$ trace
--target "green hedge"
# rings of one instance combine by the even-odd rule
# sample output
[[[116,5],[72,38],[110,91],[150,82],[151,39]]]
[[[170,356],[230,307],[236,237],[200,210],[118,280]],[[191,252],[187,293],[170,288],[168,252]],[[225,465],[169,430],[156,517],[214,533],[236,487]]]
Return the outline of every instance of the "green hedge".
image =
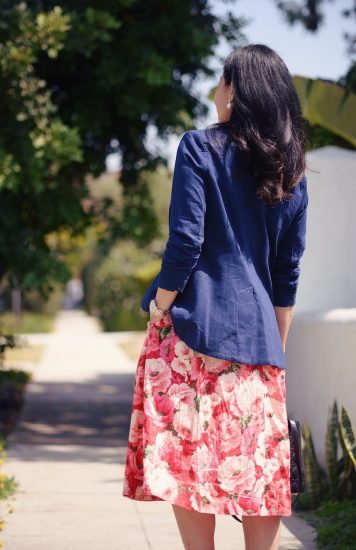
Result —
[[[327,550],[354,550],[356,546],[356,500],[345,500],[340,502],[327,500],[322,503],[317,509],[312,512],[300,512],[301,516],[317,529],[317,536],[316,540],[318,547]]]
[[[96,314],[102,322],[103,329],[107,331],[134,330],[145,330],[148,318],[148,314],[141,309],[140,304],[143,294],[160,269],[161,259],[152,259],[152,251],[148,249],[141,249],[132,241],[118,243],[105,258],[98,257],[86,265],[83,271],[83,275],[85,290],[85,299],[87,310],[92,314]]]

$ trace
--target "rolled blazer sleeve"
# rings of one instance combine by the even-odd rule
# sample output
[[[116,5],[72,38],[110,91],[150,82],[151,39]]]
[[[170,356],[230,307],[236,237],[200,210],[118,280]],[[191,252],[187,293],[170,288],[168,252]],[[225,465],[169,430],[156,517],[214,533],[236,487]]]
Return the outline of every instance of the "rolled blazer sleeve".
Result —
[[[162,259],[161,269],[158,280],[158,287],[171,291],[176,290],[182,292],[187,284],[189,277],[199,258],[204,238],[204,221],[206,209],[206,177],[207,171],[206,150],[202,141],[195,131],[187,131],[183,136],[178,147],[173,176],[171,196],[169,211],[169,236]]]
[[[276,259],[271,273],[274,298],[274,306],[293,306],[296,302],[296,296],[300,273],[300,260],[304,252],[306,244],[306,231],[308,199],[307,184],[307,179],[305,175],[301,183],[302,197],[299,205],[287,230],[278,245]]]

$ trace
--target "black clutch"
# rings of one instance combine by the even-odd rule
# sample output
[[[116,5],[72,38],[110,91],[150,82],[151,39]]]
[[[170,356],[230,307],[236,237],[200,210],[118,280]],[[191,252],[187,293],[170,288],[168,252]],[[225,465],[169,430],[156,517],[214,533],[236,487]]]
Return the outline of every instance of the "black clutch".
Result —
[[[305,492],[305,476],[302,449],[301,426],[301,422],[299,421],[288,418],[288,422],[290,446],[290,473],[291,493],[299,495],[301,493]]]
[[[297,495],[292,504],[295,503],[300,493],[305,492],[305,475],[302,451],[301,425],[300,421],[288,418],[288,424],[290,447],[290,479],[291,493]],[[236,515],[232,515],[233,518],[242,523],[242,521]]]

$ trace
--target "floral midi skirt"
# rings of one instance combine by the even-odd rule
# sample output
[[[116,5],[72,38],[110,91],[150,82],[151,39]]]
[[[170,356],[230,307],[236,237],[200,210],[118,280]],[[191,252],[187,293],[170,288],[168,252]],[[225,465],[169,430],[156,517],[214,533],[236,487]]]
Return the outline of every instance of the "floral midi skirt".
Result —
[[[158,321],[148,321],[146,334],[136,371],[124,477],[123,496],[140,501],[166,501],[185,508],[206,513],[263,516],[275,515],[291,516],[290,465],[290,449],[286,405],[285,370],[273,365],[252,365],[210,357],[192,349],[183,342],[174,331],[172,320],[169,316]]]

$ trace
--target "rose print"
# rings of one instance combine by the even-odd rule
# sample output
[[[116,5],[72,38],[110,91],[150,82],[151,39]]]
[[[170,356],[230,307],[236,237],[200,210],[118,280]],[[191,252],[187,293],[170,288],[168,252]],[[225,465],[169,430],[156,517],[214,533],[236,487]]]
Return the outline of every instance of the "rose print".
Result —
[[[195,451],[192,456],[191,465],[195,472],[199,472],[199,479],[202,484],[205,484],[209,482],[214,482],[216,478],[216,470],[219,465],[217,457],[214,448],[204,444],[202,445],[198,445]]]
[[[164,428],[171,422],[173,418],[174,406],[171,400],[165,395],[154,395],[153,397],[149,397],[145,400],[144,411],[147,416],[151,418],[154,423],[158,426]]]
[[[148,486],[152,493],[159,496],[163,498],[171,499],[175,500],[178,494],[178,485],[176,479],[169,472],[167,467],[162,464],[158,464],[153,468],[148,470],[147,480]]]
[[[240,455],[233,457],[229,457],[222,462],[218,468],[218,478],[223,489],[229,492],[234,492],[241,493],[245,490],[251,490],[253,486],[255,478],[255,470],[253,460],[245,456]]]
[[[173,421],[173,426],[179,436],[180,437],[186,440],[194,441],[198,441],[200,439],[202,431],[202,427],[199,421],[199,414],[195,407],[191,407],[185,403],[181,403],[179,410],[175,413]]]
[[[216,436],[217,444],[222,452],[226,454],[231,454],[231,452],[235,454],[242,452],[240,448],[242,434],[241,423],[239,419],[231,416],[228,412],[223,412],[216,418],[216,422],[217,430],[215,436]]]
[[[290,474],[290,453],[285,396],[285,371],[272,365],[250,365],[213,358],[193,350],[175,334],[171,320],[163,320],[148,324],[146,338],[137,364],[122,495],[135,500],[165,500],[183,507],[207,513],[249,515],[291,515]]]
[[[248,427],[242,432],[240,452],[247,456],[254,455],[256,451],[258,434],[259,432],[254,425]]]
[[[244,513],[244,515],[256,515],[259,511],[261,507],[261,503],[258,499],[251,497],[246,497],[240,496],[237,501],[239,505]]]
[[[194,404],[194,400],[196,396],[196,391],[187,384],[185,383],[181,383],[179,384],[172,384],[169,389],[167,393],[173,404],[176,409],[180,408],[179,407],[181,402],[186,404],[193,408]]]
[[[214,503],[218,497],[218,493],[214,487],[214,483],[205,482],[207,483],[201,483],[199,492],[197,491],[193,491],[191,497],[190,501],[191,507],[195,510],[199,511],[202,507],[208,510],[210,505],[212,513],[214,509]]]
[[[217,358],[212,357],[202,354],[201,355],[202,359],[204,363],[206,371],[212,373],[216,375],[226,370],[230,367],[231,363],[228,361]]]
[[[157,393],[166,391],[170,384],[171,371],[167,363],[161,358],[155,359],[147,359],[145,367],[145,385],[144,387],[145,391],[150,392],[154,389]]]
[[[199,393],[203,395],[204,394],[214,394],[215,392],[215,388],[217,380],[216,379],[216,375],[215,375],[211,373],[206,373],[205,376],[201,377],[198,378],[196,388]]]
[[[181,468],[182,464],[181,458],[182,452],[182,446],[181,442],[172,432],[167,430],[163,432],[158,433],[155,440],[155,452],[157,453],[159,460],[166,463],[168,468],[170,472],[179,472]]]
[[[136,441],[140,441],[142,434],[145,416],[144,412],[140,410],[133,410],[132,412],[130,430],[130,440],[134,442]]]

